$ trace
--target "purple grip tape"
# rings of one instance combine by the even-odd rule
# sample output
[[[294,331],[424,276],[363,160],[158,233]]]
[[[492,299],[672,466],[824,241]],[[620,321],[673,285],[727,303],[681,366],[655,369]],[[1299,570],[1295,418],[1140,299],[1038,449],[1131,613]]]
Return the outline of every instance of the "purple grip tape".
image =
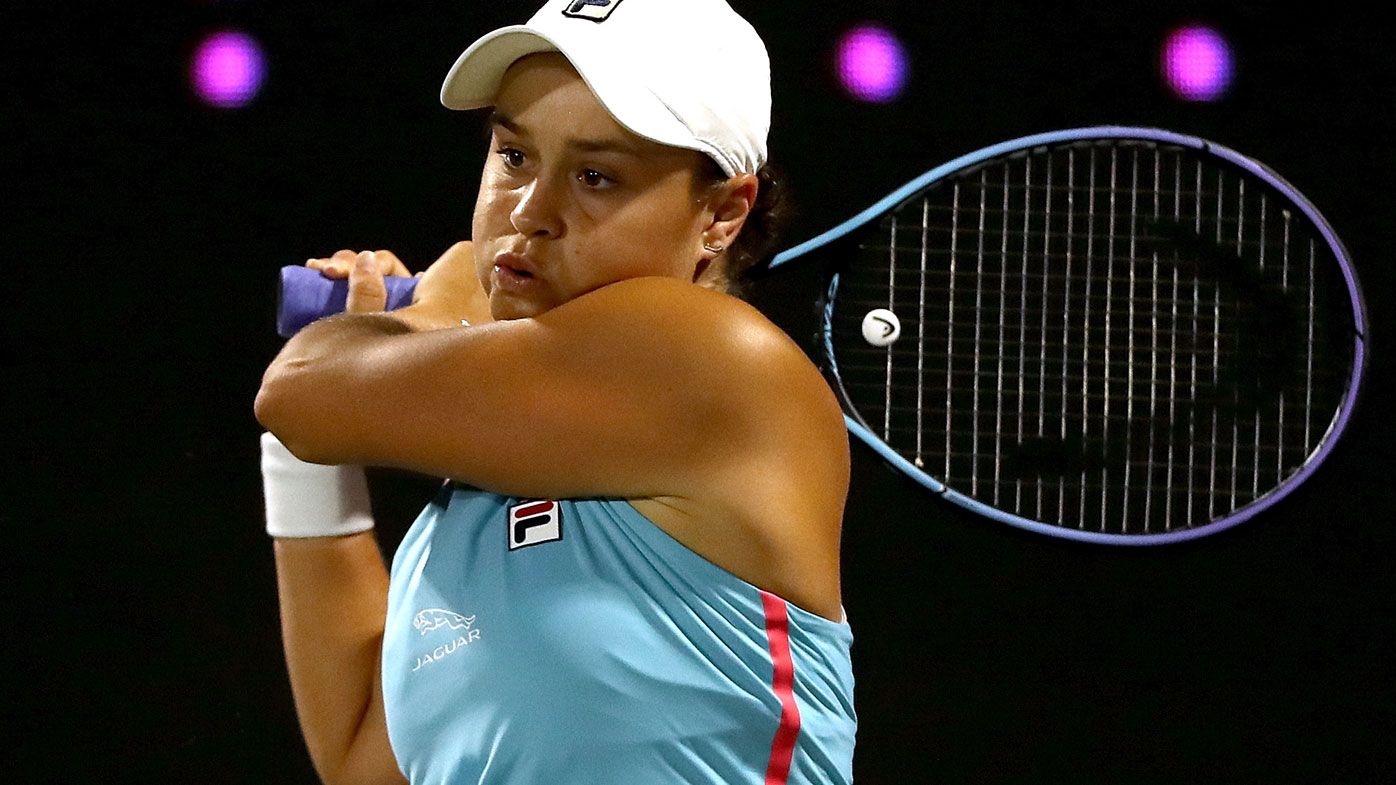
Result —
[[[320,318],[342,312],[347,305],[348,279],[331,279],[324,277],[320,271],[302,266],[286,266],[281,269],[277,319],[277,333],[287,339],[310,323]],[[387,296],[386,310],[393,310],[410,304],[418,278],[385,277]]]

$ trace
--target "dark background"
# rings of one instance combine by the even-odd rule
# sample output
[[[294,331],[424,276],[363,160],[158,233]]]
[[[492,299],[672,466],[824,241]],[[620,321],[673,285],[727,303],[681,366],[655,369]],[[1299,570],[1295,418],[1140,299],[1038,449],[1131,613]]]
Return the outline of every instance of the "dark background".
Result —
[[[248,2],[6,5],[3,103],[6,269],[3,344],[7,461],[0,527],[6,538],[6,777],[13,782],[314,782],[296,723],[281,658],[271,548],[263,533],[253,399],[263,367],[281,346],[273,330],[276,269],[342,249],[390,248],[419,270],[466,232],[484,148],[477,118],[439,107],[438,84],[461,49],[482,32],[529,16],[534,4]],[[846,526],[846,605],[853,624],[860,734],[855,766],[858,782],[1379,782],[1393,775],[1396,692],[1389,687],[1393,613],[1390,364],[1393,91],[1392,24],[1334,3],[1281,13],[1265,2],[1042,4],[733,0],[766,38],[774,63],[773,159],[789,173],[801,211],[790,234],[792,243],[840,222],[926,169],[988,144],[1036,132],[1099,123],[1147,125],[1205,137],[1265,161],[1314,201],[1349,247],[1369,301],[1373,353],[1367,387],[1345,440],[1309,482],[1277,507],[1234,529],[1188,543],[1144,549],[1083,545],[1026,533],[962,513],[900,477],[857,442]],[[912,52],[912,79],[899,103],[872,107],[841,98],[828,54],[838,33],[861,18],[893,24]],[[185,63],[202,34],[227,23],[259,36],[271,64],[259,101],[234,113],[202,108],[186,88]],[[1189,106],[1171,98],[1157,79],[1156,50],[1167,27],[1193,18],[1215,22],[1237,47],[1238,71],[1227,101]],[[764,283],[752,299],[807,346],[818,277],[794,270]],[[387,554],[435,485],[422,477],[373,474],[384,550]]]

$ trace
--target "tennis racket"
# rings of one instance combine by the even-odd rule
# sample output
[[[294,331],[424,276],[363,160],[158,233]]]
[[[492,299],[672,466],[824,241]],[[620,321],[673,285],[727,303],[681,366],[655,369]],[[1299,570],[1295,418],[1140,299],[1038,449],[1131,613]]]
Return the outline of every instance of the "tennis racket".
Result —
[[[816,340],[825,372],[842,401],[848,429],[889,463],[946,500],[1004,523],[1055,537],[1114,545],[1152,545],[1183,541],[1225,530],[1275,505],[1312,475],[1344,433],[1363,379],[1367,322],[1359,285],[1346,250],[1320,212],[1280,176],[1257,161],[1213,142],[1160,129],[1101,126],[1038,134],[989,146],[928,171],[838,226],[775,256],[769,269],[796,263],[824,264],[829,276]]]

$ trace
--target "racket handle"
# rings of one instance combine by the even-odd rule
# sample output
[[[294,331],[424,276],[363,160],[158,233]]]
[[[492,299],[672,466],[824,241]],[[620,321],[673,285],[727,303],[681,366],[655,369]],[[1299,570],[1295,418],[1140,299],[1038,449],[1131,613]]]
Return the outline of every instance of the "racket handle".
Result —
[[[310,323],[320,318],[342,312],[346,306],[349,280],[325,278],[319,270],[293,265],[281,268],[278,296],[277,331],[282,338],[288,338]],[[410,304],[418,278],[384,277],[387,295],[386,310],[393,310]]]

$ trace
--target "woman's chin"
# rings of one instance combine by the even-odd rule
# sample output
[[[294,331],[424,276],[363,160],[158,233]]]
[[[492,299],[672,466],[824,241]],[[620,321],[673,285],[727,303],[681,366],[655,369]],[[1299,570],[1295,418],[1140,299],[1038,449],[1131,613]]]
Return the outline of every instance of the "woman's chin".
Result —
[[[551,309],[552,305],[529,298],[523,298],[513,294],[496,290],[490,294],[489,300],[492,319],[498,321],[535,317]]]

